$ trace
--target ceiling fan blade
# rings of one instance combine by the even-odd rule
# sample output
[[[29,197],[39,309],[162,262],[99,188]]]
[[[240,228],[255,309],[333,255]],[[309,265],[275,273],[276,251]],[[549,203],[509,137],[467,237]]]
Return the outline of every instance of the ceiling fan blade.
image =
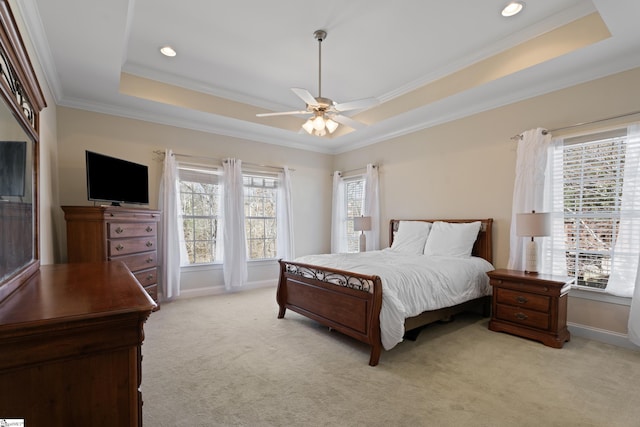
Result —
[[[367,98],[343,103],[339,103],[334,105],[334,109],[340,112],[366,108],[379,104],[379,100],[376,98]]]
[[[262,113],[256,114],[256,117],[265,117],[274,116],[289,115],[310,114],[310,112],[306,110],[300,110],[296,111],[278,112],[266,113]]]
[[[367,125],[361,122],[355,120],[347,116],[337,114],[331,116],[331,119],[341,124],[351,128],[354,129],[361,129],[367,126]]]
[[[296,88],[292,88],[290,89],[308,105],[313,106],[314,106],[318,104],[316,100],[306,89]]]

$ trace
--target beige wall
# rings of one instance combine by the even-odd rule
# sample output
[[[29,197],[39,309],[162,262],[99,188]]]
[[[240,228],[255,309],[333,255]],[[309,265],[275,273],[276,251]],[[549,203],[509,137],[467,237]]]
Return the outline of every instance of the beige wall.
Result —
[[[153,152],[169,148],[180,154],[219,158],[234,157],[244,162],[277,166],[287,166],[295,170],[292,174],[292,191],[296,255],[329,251],[330,244],[330,210],[331,190],[330,173],[332,169],[333,157],[329,155],[271,145],[147,122],[69,108],[59,107],[58,112],[58,166],[60,189],[60,205],[93,205],[87,199],[85,171],[85,149],[143,164],[149,166],[150,194],[150,208],[156,208],[158,204],[158,193],[162,164],[161,157]],[[222,287],[221,266],[185,268],[182,285],[184,290]],[[269,281],[274,282],[278,272],[276,262],[254,263],[249,267],[249,280],[254,282]],[[64,234],[61,239],[66,242]]]

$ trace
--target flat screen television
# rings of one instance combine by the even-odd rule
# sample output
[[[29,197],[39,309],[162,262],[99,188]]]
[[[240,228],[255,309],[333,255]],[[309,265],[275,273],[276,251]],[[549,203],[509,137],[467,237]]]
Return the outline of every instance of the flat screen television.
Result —
[[[0,141],[0,196],[25,197],[26,167],[26,159],[27,145],[26,141]]]
[[[148,166],[92,152],[86,150],[86,170],[88,199],[92,201],[102,201],[111,202],[113,206],[118,206],[122,203],[139,204],[149,204],[148,177]]]

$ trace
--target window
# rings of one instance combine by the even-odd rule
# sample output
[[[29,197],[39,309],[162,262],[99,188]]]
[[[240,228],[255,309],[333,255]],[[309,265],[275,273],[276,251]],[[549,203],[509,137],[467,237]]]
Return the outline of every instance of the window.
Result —
[[[188,257],[187,264],[203,264],[221,262],[222,199],[223,191],[223,182],[218,171],[198,166],[179,166],[180,199],[182,210],[181,222],[184,233],[184,243]],[[245,229],[249,260],[267,259],[277,258],[277,202],[278,182],[275,176],[266,174],[248,173],[243,175],[244,197]]]
[[[357,177],[345,179],[345,195],[346,213],[347,219],[346,223],[347,231],[347,252],[359,252],[359,232],[354,231],[354,223],[353,218],[361,216],[363,214],[364,206],[364,195],[365,179],[362,175]]]
[[[276,208],[277,204],[277,179],[266,175],[244,174],[243,179],[244,193],[245,229],[249,259],[271,259],[276,258],[277,246],[276,242],[277,232]]]
[[[612,252],[618,237],[621,213],[620,209],[621,205],[626,149],[626,131],[612,132],[565,140],[563,151],[563,173],[564,223],[567,269],[568,273],[575,278],[578,286],[602,289],[606,288],[612,267]]]
[[[220,231],[222,183],[218,183],[218,176],[216,170],[211,170],[183,167],[179,167],[178,171],[180,183],[179,187],[182,212],[181,218],[184,232],[184,242],[188,257],[188,264],[212,263],[221,260],[216,259],[216,254],[218,239],[218,229]]]

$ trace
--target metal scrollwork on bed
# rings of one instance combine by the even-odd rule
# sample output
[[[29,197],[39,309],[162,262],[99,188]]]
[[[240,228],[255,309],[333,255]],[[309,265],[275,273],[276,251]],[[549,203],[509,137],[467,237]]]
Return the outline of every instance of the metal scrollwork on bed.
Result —
[[[298,264],[291,264],[287,263],[285,268],[288,273],[298,275],[307,278],[312,278],[327,283],[371,293],[373,292],[373,280],[355,276],[351,274],[334,272]]]

